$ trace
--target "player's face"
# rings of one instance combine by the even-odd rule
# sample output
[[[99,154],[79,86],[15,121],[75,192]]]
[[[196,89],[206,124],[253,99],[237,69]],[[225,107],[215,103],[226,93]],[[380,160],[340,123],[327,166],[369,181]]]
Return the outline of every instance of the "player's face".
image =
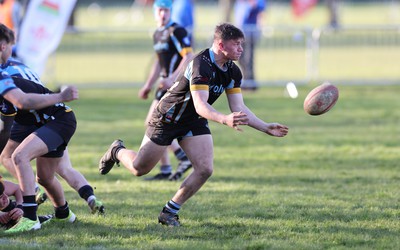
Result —
[[[12,51],[12,45],[11,43],[7,43],[3,41],[4,42],[0,42],[1,58],[1,63],[5,63],[11,57]]]
[[[158,26],[159,27],[161,27],[167,25],[170,20],[171,16],[171,12],[170,8],[155,8],[155,19]]]
[[[1,196],[0,194],[0,210],[4,209],[5,208],[9,205],[9,198],[4,192]]]
[[[235,61],[239,59],[243,51],[243,47],[242,45],[244,41],[243,39],[237,39],[235,40],[230,40],[222,42],[223,48],[223,52],[225,56],[228,60],[233,60]]]

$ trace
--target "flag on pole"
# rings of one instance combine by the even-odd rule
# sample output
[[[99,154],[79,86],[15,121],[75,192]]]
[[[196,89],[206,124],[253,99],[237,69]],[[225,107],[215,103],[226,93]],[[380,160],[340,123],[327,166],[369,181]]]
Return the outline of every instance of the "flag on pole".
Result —
[[[302,16],[304,14],[313,7],[313,6],[317,4],[318,0],[292,0],[292,9],[295,16],[298,17]]]
[[[42,74],[45,68],[47,60],[50,54],[56,50],[61,40],[67,25],[69,19],[77,0],[30,0],[26,14],[22,22],[19,34],[17,46],[17,56],[27,65],[40,75]]]

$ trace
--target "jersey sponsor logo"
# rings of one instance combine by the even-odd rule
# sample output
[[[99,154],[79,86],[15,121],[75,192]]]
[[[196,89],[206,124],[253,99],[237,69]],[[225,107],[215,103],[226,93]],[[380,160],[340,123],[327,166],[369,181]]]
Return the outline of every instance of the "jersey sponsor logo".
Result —
[[[153,46],[153,47],[156,52],[160,51],[164,51],[169,49],[169,47],[168,43],[158,43]]]
[[[220,95],[224,92],[225,88],[221,85],[212,85],[209,87],[209,91],[212,93],[216,95]]]

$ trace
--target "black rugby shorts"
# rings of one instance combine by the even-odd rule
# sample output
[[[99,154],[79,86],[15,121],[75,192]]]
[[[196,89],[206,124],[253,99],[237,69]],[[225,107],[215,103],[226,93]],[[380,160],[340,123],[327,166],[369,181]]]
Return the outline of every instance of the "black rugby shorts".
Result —
[[[27,137],[32,133],[34,133],[47,145],[49,152],[41,157],[54,158],[59,158],[63,156],[63,153],[68,144],[76,129],[76,120],[73,112],[64,112],[64,114],[57,116],[55,120],[52,120],[45,124],[39,127],[36,125],[22,125],[15,122],[12,127],[10,139],[19,143],[20,143]]]
[[[211,134],[208,124],[208,120],[201,118],[189,124],[185,125],[170,123],[165,123],[160,121],[155,124],[149,124],[146,131],[146,135],[150,138],[150,140],[158,145],[167,146],[171,144],[174,139],[178,139],[180,141],[187,137],[189,137],[207,134]]]

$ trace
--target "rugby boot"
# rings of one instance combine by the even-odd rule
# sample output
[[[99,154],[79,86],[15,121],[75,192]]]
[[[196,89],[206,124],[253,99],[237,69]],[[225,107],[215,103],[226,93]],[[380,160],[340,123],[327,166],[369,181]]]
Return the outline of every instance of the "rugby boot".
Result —
[[[105,213],[105,208],[101,201],[95,198],[96,199],[92,199],[89,203],[88,201],[88,206],[90,207],[92,215],[98,213],[100,215],[104,215]]]
[[[159,173],[154,176],[148,177],[143,180],[150,181],[164,180],[168,180],[170,175],[172,174],[170,173],[163,173],[161,172]]]
[[[36,201],[36,202],[38,206],[46,201],[48,197],[47,198],[47,194],[38,186],[35,191],[36,191],[35,197]]]
[[[23,217],[18,221],[19,222],[9,229],[3,232],[7,233],[21,233],[33,230],[37,230],[41,228],[41,224],[38,218],[34,221],[29,219],[30,218]]]
[[[175,214],[168,212],[164,207],[163,209],[160,213],[158,217],[158,221],[163,225],[165,225],[171,227],[176,227],[180,226],[179,217],[177,214]]]
[[[118,149],[119,150],[121,148],[125,148],[125,147],[122,140],[117,139],[111,144],[109,148],[100,160],[99,165],[99,170],[100,174],[104,175],[108,173],[113,167],[115,164],[119,165],[119,160],[115,158],[115,155]]]
[[[70,210],[69,209],[69,213],[67,217],[65,218],[58,218],[55,216],[50,220],[58,223],[73,223],[75,222],[77,218],[75,214]]]

